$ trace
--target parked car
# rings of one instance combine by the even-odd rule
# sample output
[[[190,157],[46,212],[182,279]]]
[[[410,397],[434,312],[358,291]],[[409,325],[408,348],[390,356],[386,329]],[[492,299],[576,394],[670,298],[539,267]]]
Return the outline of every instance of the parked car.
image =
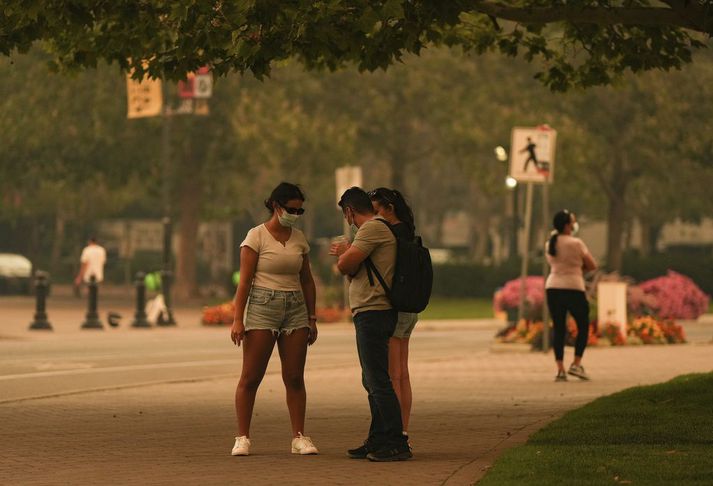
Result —
[[[20,254],[0,253],[0,293],[13,293],[32,294],[32,264],[30,260]]]

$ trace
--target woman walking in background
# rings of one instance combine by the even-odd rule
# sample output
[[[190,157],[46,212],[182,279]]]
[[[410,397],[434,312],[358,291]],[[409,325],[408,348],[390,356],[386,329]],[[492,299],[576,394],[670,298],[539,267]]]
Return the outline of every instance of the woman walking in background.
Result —
[[[231,340],[238,346],[243,345],[243,366],[235,397],[238,431],[232,455],[244,456],[249,454],[251,418],[257,390],[265,373],[275,342],[277,342],[282,368],[282,374],[293,433],[291,448],[293,454],[318,454],[317,450],[310,438],[303,435],[306,405],[304,370],[308,346],[314,343],[317,338],[315,307],[316,293],[308,256],[309,246],[302,232],[294,226],[304,212],[303,205],[305,197],[298,186],[283,182],[275,188],[265,205],[272,215],[268,221],[250,230],[241,245],[240,262],[241,276],[235,296],[235,316],[231,331]]]
[[[554,340],[553,345],[557,367],[556,381],[567,381],[567,373],[577,377],[583,380],[590,380],[581,363],[583,354],[586,347],[589,333],[589,305],[585,293],[584,273],[594,271],[597,266],[587,247],[582,240],[574,236],[579,229],[575,214],[563,209],[555,215],[553,221],[554,230],[546,246],[546,257],[551,269],[545,285],[548,307],[554,324]],[[566,372],[563,364],[565,340],[567,330],[566,325],[567,312],[576,320],[578,330],[575,345],[575,358],[568,371]]]
[[[404,435],[408,436],[408,429],[412,404],[412,391],[408,366],[409,338],[418,320],[418,314],[412,313],[399,312],[396,328],[389,342],[389,374],[401,408]],[[368,193],[377,215],[388,222],[397,238],[411,240],[415,239],[415,224],[412,211],[399,191],[381,187]]]

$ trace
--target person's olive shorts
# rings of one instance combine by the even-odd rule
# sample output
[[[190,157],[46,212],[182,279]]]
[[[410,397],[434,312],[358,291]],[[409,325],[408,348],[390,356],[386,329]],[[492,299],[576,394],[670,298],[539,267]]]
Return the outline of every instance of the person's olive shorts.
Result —
[[[245,312],[244,321],[246,331],[261,329],[271,331],[278,336],[283,333],[289,334],[299,328],[309,328],[308,316],[304,298],[301,290],[293,291],[281,291],[258,287],[253,287],[250,292]]]
[[[396,327],[392,337],[401,339],[405,339],[409,338],[418,320],[418,314],[412,313],[399,312]]]

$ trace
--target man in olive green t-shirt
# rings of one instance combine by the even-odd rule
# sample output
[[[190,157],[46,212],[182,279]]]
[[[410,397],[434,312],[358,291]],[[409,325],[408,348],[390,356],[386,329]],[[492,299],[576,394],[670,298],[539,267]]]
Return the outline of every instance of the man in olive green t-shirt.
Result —
[[[341,273],[350,276],[349,300],[356,332],[357,349],[362,370],[362,383],[367,391],[372,419],[368,437],[362,446],[348,451],[348,456],[355,459],[367,458],[372,461],[383,462],[410,459],[412,455],[407,439],[402,432],[402,420],[399,403],[390,380],[388,370],[388,344],[397,323],[397,311],[393,309],[384,289],[376,277],[370,278],[366,269],[365,261],[368,257],[390,287],[393,278],[396,256],[396,240],[388,225],[376,218],[371,200],[365,191],[353,186],[342,195],[339,204],[348,223],[357,230],[352,244],[333,244],[329,253],[338,257],[337,266]]]

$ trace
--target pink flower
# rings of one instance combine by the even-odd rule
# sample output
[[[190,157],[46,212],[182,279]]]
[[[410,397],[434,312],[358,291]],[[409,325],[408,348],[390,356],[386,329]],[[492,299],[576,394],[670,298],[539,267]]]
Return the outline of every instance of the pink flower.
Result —
[[[634,302],[630,302],[630,309],[635,312],[640,310],[644,306],[650,308],[659,317],[665,319],[696,319],[707,311],[710,297],[706,294],[689,278],[679,273],[669,270],[667,275],[643,282],[638,287],[644,293],[643,297],[634,292]],[[632,297],[631,291],[628,297]]]
[[[531,276],[526,277],[525,290],[526,307],[531,314],[541,313],[542,308],[545,296],[544,291],[544,279],[540,276]],[[496,295],[495,305],[500,309],[505,310],[518,308],[520,297],[521,280],[519,278],[508,281]]]

